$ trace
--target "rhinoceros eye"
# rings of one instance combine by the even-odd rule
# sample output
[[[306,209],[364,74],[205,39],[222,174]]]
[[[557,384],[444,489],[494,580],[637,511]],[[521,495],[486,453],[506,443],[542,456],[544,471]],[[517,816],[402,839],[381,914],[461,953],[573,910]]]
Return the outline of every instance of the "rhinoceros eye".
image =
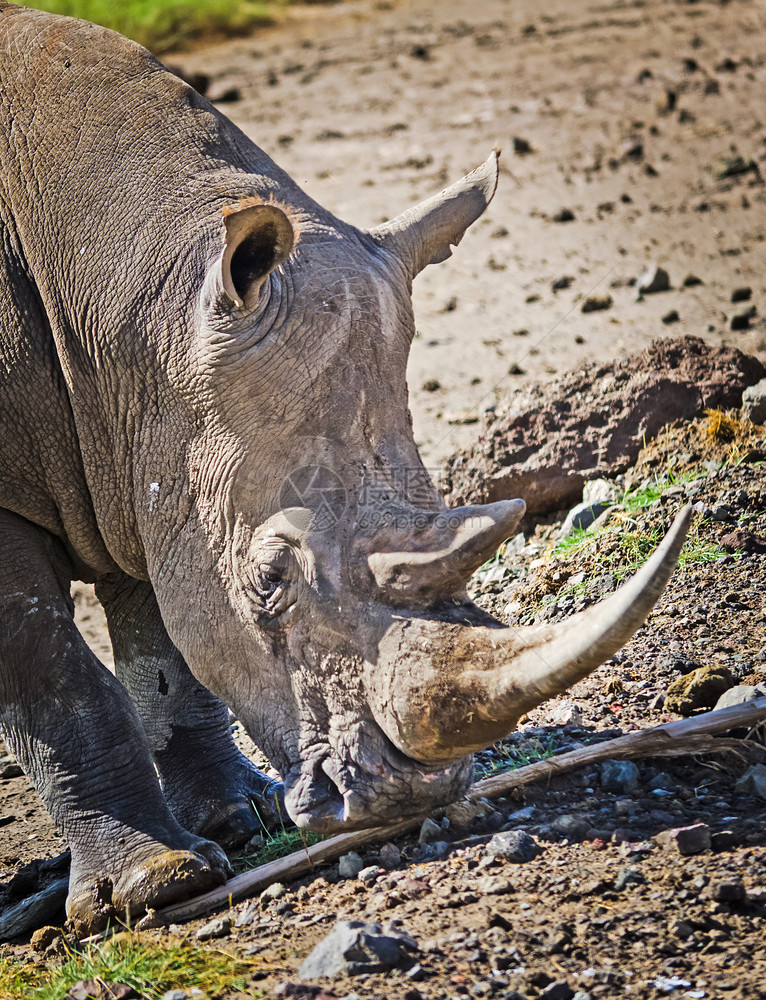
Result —
[[[277,596],[283,585],[283,581],[281,573],[274,566],[267,564],[262,564],[258,566],[255,582],[255,590],[258,596],[266,603],[273,603]]]

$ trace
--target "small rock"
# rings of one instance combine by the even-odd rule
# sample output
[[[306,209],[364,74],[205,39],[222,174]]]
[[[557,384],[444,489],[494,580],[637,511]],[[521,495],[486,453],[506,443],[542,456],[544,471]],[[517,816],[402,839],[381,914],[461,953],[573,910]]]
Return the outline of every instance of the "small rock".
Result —
[[[449,854],[450,848],[450,844],[442,840],[429,843],[423,843],[419,844],[414,853],[413,860],[420,862],[438,860],[442,860]]]
[[[30,943],[32,950],[40,954],[44,952],[54,941],[63,937],[63,932],[60,927],[48,926],[44,926],[35,930],[31,937]]]
[[[583,502],[588,504],[614,502],[618,499],[619,491],[615,484],[607,479],[598,478],[587,481],[583,488]]]
[[[231,927],[231,919],[228,917],[221,917],[215,919],[204,925],[196,931],[195,936],[197,940],[203,941],[225,937],[230,933]]]
[[[467,425],[476,423],[480,420],[478,412],[466,409],[458,412],[447,414],[445,418],[449,424],[458,425]]]
[[[643,884],[646,880],[639,870],[631,868],[625,868],[620,870],[614,884],[614,890],[618,892],[622,891],[628,884]]]
[[[392,870],[398,868],[401,863],[401,855],[398,847],[393,842],[387,842],[381,846],[379,854],[380,863],[385,869]]]
[[[322,987],[288,981],[280,984],[273,991],[270,998],[291,998],[291,1000],[338,1000],[337,994],[333,992],[327,992]],[[360,1000],[359,995],[350,992],[339,1000]]]
[[[566,700],[556,705],[552,711],[550,717],[552,726],[581,726],[583,721],[582,712],[576,704],[568,700]]]
[[[572,998],[572,1000],[592,1000],[592,995],[584,991],[577,991]]]
[[[668,687],[665,698],[665,710],[686,716],[701,708],[711,708],[725,691],[734,686],[735,680],[730,670],[723,665],[710,665],[696,669],[672,682]]]
[[[731,302],[734,303],[749,301],[752,296],[752,289],[749,287],[741,287],[734,290],[731,295]]]
[[[674,309],[669,311],[669,312],[662,316],[662,322],[666,325],[670,325],[676,323],[680,321],[680,316],[677,310]]]
[[[719,180],[752,172],[758,174],[758,169],[757,165],[753,159],[739,155],[722,157],[715,162],[711,168],[711,173],[714,180]]]
[[[554,222],[561,223],[572,221],[576,218],[574,214],[569,208],[563,208],[554,214],[552,218]]]
[[[662,831],[654,838],[657,843],[664,848],[674,850],[681,855],[690,855],[700,853],[711,848],[711,835],[709,827],[703,823],[698,823],[687,827],[670,829]]]
[[[735,785],[735,792],[740,795],[748,795],[757,797],[762,799],[766,799],[766,765],[758,763],[749,767],[737,781]]]
[[[683,287],[694,287],[705,284],[704,283],[701,278],[693,274],[688,274],[684,279],[682,283]]]
[[[517,136],[512,138],[512,141],[514,153],[521,155],[525,155],[532,152],[532,147],[528,140]]]
[[[730,851],[739,846],[740,840],[734,832],[729,830],[723,830],[711,834],[711,849],[715,852],[721,852]]]
[[[531,819],[537,808],[533,805],[528,805],[510,813],[507,818],[509,822],[514,822],[521,823]]]
[[[24,773],[23,769],[16,763],[12,763],[4,765],[0,769],[0,779],[8,779],[22,776]]]
[[[572,276],[564,275],[559,278],[554,280],[551,285],[551,289],[555,292],[560,290],[564,290],[570,287],[573,283],[574,279]]]
[[[749,329],[752,321],[756,314],[755,306],[750,308],[740,313],[733,315],[730,321],[730,329],[733,331],[741,331]]]
[[[242,100],[242,94],[240,88],[235,86],[231,86],[221,90],[217,94],[212,92],[209,98],[212,103],[233,103]]]
[[[420,963],[417,963],[406,971],[406,977],[411,981],[419,981],[426,978],[427,974]],[[404,1000],[422,1000],[423,996],[418,990],[409,990],[404,996]]]
[[[742,401],[742,414],[743,418],[749,420],[753,423],[758,424],[762,424],[766,423],[766,379],[762,379],[754,385],[748,388],[743,392]]]
[[[574,842],[579,842],[585,839],[590,828],[590,823],[582,817],[574,814],[568,814],[557,817],[551,824],[551,829],[558,835]]]
[[[594,295],[586,297],[583,301],[581,307],[581,312],[586,314],[592,312],[605,310],[610,308],[613,304],[612,296],[607,293],[602,295]]]
[[[432,843],[442,838],[443,832],[440,825],[430,818],[426,818],[421,825],[419,836],[419,843],[423,844],[428,843]]]
[[[635,286],[638,294],[653,294],[666,291],[670,289],[670,279],[667,271],[660,267],[656,266],[650,266],[637,277]]]
[[[260,911],[255,902],[249,902],[237,916],[234,922],[234,926],[239,928],[251,925],[256,919],[260,917]]]
[[[441,389],[441,384],[436,378],[432,378],[425,381],[422,386],[423,391],[431,393],[431,392],[435,392]]]
[[[418,947],[416,941],[403,931],[389,927],[384,931],[380,924],[361,921],[338,921],[328,936],[319,943],[301,965],[298,974],[301,979],[312,979],[324,976],[334,978],[343,975],[356,975],[384,971],[402,964]]]
[[[139,998],[139,994],[129,985],[105,980],[100,977],[78,982],[72,985],[64,996],[64,1000],[133,1000],[133,998]]]
[[[634,762],[627,760],[604,760],[601,765],[601,786],[604,791],[620,794],[629,794],[635,791],[639,785],[640,773]]]
[[[340,878],[345,879],[356,878],[361,871],[365,868],[365,864],[360,855],[354,851],[341,856],[338,863]]]
[[[462,799],[452,804],[445,809],[445,816],[449,821],[452,828],[458,832],[464,832],[468,830],[476,819],[486,814],[488,810],[492,808],[490,804],[478,799]]]
[[[673,791],[677,788],[678,784],[675,778],[665,772],[660,772],[647,783],[646,787],[648,791],[660,790]]]
[[[565,981],[558,981],[548,984],[539,994],[541,1000],[573,1000],[574,992]]]
[[[498,858],[516,863],[524,863],[533,860],[540,852],[540,847],[531,835],[522,830],[513,830],[498,833],[494,835],[485,848],[485,855],[492,858]]]
[[[478,880],[476,885],[479,892],[483,895],[499,895],[512,892],[514,888],[513,883],[508,879],[501,876],[485,876]]]
[[[261,850],[265,844],[265,838],[259,833],[257,833],[252,836],[243,849],[243,853],[255,853]]]
[[[382,873],[382,869],[375,865],[364,867],[358,874],[358,879],[368,887],[374,884],[377,879]]]
[[[259,898],[264,902],[270,902],[280,899],[286,895],[289,891],[286,885],[280,882],[275,882],[262,891]]]
[[[584,502],[573,507],[568,513],[557,535],[557,539],[562,540],[568,537],[577,530],[584,530],[591,526],[600,515],[614,505],[608,501],[598,501],[596,502]]]
[[[658,114],[663,115],[669,114],[675,109],[677,101],[677,96],[675,92],[668,89],[664,89],[654,96],[654,105]]]
[[[672,934],[682,940],[686,940],[694,934],[694,928],[684,920],[678,919],[671,922],[669,929]]]
[[[622,154],[625,159],[635,162],[640,162],[644,154],[644,147],[642,142],[638,138],[633,138],[626,141],[622,147]]]
[[[715,705],[715,710],[745,703],[759,697],[766,696],[766,687],[762,684],[754,685],[756,686],[743,684],[734,686],[722,694]]]
[[[743,903],[747,897],[747,893],[744,884],[738,879],[727,879],[715,882],[710,887],[709,892],[712,899],[717,902],[732,903]]]
[[[766,539],[754,534],[746,529],[738,528],[723,536],[720,541],[721,546],[725,551],[730,553],[741,552],[748,554],[762,554],[766,553]]]
[[[163,994],[161,1000],[188,1000],[189,995],[186,991],[179,989],[172,989]]]

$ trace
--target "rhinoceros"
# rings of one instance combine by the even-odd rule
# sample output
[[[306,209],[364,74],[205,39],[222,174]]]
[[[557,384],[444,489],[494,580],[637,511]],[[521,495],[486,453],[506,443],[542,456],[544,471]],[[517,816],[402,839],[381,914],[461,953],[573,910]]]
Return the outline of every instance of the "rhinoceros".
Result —
[[[422,464],[412,435],[405,371],[414,328],[410,284],[422,268],[445,260],[494,195],[498,154],[446,190],[376,229],[356,229],[318,205],[237,128],[142,47],[95,25],[0,2],[0,542],[0,729],[72,849],[67,913],[79,932],[202,892],[228,877],[226,847],[246,840],[283,807],[298,826],[327,832],[386,822],[445,804],[464,793],[471,779],[471,754],[509,732],[522,713],[569,686],[617,650],[645,618],[675,564],[687,522],[682,518],[641,572],[609,601],[563,624],[511,629],[470,602],[465,591],[469,576],[514,532],[525,507],[519,499],[448,511]],[[115,677],[92,654],[74,624],[71,581],[93,582],[105,610],[115,657]],[[284,780],[279,786],[255,768],[232,741],[228,705]]]

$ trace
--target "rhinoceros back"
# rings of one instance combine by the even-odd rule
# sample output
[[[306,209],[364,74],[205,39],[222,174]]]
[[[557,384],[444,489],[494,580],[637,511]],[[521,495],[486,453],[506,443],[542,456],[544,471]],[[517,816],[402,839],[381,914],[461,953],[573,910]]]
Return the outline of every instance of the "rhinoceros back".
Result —
[[[181,353],[192,332],[194,311],[205,271],[220,250],[223,205],[242,197],[290,192],[296,200],[309,201],[259,148],[141,46],[98,26],[0,2],[0,286],[3,308],[0,325],[0,504],[64,537],[78,558],[95,573],[109,571],[116,564],[138,573],[143,555],[131,512],[135,458],[131,451],[139,437],[141,415],[162,409],[164,377],[157,360]]]

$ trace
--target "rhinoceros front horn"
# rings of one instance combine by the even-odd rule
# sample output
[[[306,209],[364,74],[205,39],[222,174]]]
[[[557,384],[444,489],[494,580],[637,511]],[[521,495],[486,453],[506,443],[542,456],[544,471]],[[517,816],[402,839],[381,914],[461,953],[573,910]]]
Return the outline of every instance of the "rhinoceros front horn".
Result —
[[[440,765],[483,748],[510,732],[523,714],[545,700],[567,689],[620,649],[642,623],[666,585],[680,554],[692,513],[688,507],[677,518],[660,546],[638,573],[613,596],[559,624],[520,628],[476,626],[459,620],[458,614],[408,616],[393,620],[379,647],[375,674],[370,679],[371,704],[376,718],[390,739],[406,754],[430,766]]]
[[[451,247],[459,243],[468,227],[480,217],[493,197],[497,184],[499,172],[499,150],[495,149],[483,164],[466,176],[437,195],[406,211],[389,222],[369,231],[377,242],[400,259],[413,277],[430,264],[442,262],[451,256]]]

